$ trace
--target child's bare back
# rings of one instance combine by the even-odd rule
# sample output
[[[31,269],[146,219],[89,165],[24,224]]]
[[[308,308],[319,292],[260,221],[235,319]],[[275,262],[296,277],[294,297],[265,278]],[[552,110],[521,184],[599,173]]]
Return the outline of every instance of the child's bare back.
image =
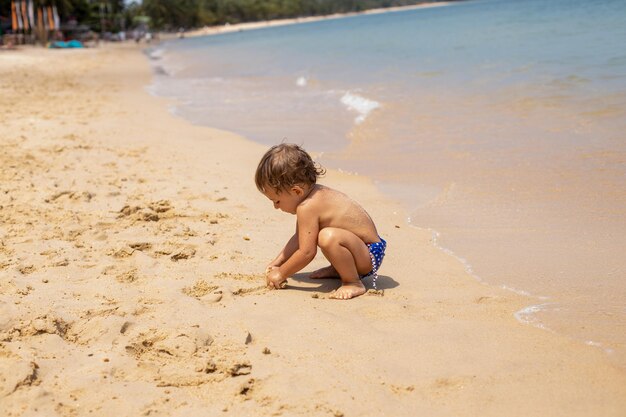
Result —
[[[302,204],[310,204],[313,214],[318,218],[320,229],[331,227],[343,229],[351,232],[361,239],[365,243],[375,242],[379,240],[378,234],[375,226],[371,218],[365,210],[357,203],[345,194],[341,192],[319,184],[315,184],[309,196]]]

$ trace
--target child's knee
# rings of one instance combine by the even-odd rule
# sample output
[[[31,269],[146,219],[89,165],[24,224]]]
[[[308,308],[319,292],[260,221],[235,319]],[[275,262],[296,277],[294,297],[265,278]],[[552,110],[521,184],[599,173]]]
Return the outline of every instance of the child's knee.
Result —
[[[323,249],[331,246],[337,243],[337,233],[331,228],[323,228],[318,234],[318,246]]]

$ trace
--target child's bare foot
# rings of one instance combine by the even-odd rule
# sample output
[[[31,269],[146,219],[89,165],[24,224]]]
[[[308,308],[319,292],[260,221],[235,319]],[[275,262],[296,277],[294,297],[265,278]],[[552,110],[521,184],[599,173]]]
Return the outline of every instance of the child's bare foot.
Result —
[[[364,286],[361,282],[357,282],[353,283],[345,283],[339,288],[330,294],[329,298],[336,299],[350,299],[358,296],[363,294],[367,291]]]
[[[309,278],[315,279],[326,278],[339,278],[339,275],[335,269],[332,265],[329,265],[329,266],[319,269],[313,272],[309,275]]]

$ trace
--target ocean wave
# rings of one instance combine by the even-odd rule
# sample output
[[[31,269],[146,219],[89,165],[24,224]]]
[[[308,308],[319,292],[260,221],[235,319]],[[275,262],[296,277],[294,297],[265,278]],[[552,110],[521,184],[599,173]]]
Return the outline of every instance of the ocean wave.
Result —
[[[164,47],[155,47],[146,50],[144,53],[150,60],[153,71],[158,75],[173,77],[187,68],[183,61],[174,56],[168,48]]]
[[[165,49],[161,48],[156,48],[154,49],[150,49],[146,51],[146,53],[150,59],[154,60],[158,60],[162,59],[165,52]]]
[[[170,59],[163,58],[155,62],[152,63],[152,68],[156,74],[171,77],[175,76],[187,68],[183,65]]]
[[[371,112],[376,109],[380,107],[380,103],[376,101],[348,92],[346,92],[341,98],[341,103],[346,106],[348,110],[355,111],[359,114],[355,119],[355,123],[358,124],[362,123]]]
[[[514,313],[514,317],[516,318],[518,322],[531,325],[535,327],[550,331],[553,329],[548,328],[546,325],[539,321],[535,315],[540,312],[548,310],[548,307],[556,305],[556,303],[544,303],[542,304],[537,304],[528,306]]]
[[[154,73],[158,75],[166,76],[170,76],[170,74],[160,65],[154,65],[153,68]]]

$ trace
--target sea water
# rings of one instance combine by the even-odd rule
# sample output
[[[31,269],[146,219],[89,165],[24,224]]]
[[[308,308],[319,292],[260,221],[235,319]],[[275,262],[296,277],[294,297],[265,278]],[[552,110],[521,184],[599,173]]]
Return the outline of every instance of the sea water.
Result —
[[[350,17],[166,42],[151,52],[155,69],[154,93],[177,99],[174,112],[196,123],[230,130],[267,145],[290,140],[317,154],[322,165],[373,177],[382,191],[405,203],[411,225],[432,230],[436,244],[461,259],[472,274],[485,282],[535,297],[536,302],[515,314],[520,321],[549,329],[604,349],[619,364],[626,367],[626,47],[626,2],[622,0],[477,0],[451,3],[437,7]]]

